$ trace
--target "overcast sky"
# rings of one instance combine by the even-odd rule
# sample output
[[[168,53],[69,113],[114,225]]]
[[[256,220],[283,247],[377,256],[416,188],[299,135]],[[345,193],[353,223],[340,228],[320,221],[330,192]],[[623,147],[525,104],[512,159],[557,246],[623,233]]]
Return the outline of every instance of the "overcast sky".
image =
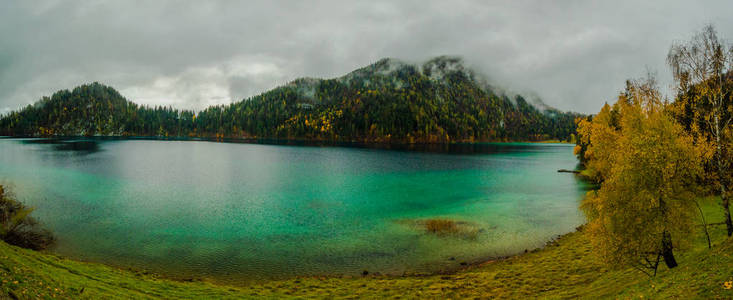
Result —
[[[657,72],[663,88],[667,90],[671,77],[664,61],[672,41],[686,40],[707,23],[715,24],[722,38],[733,39],[733,1],[384,1],[90,1],[45,1],[5,0],[0,3],[0,113],[19,108],[55,91],[95,81],[113,86],[130,100],[140,103],[198,110],[210,105],[238,101],[303,76],[330,78],[342,75],[384,57],[421,61],[437,55],[458,55],[491,80],[516,91],[534,92],[548,104],[561,109],[589,113],[598,111],[603,102],[613,100],[628,78],[642,76],[647,68]]]

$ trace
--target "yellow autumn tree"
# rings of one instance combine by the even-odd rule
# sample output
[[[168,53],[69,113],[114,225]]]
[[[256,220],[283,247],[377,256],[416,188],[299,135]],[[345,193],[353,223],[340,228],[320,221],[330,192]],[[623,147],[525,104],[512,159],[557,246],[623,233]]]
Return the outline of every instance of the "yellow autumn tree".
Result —
[[[701,156],[692,139],[684,130],[667,112],[653,80],[628,83],[626,93],[622,94],[616,104],[619,110],[618,131],[612,132],[607,128],[594,128],[590,135],[592,156],[589,161],[593,167],[601,159],[606,160],[603,164],[604,179],[599,190],[590,192],[580,205],[588,220],[586,231],[596,251],[603,260],[612,265],[631,265],[645,272],[652,269],[655,274],[661,258],[670,269],[677,265],[673,251],[685,245],[692,229],[695,215],[695,197],[698,187],[698,179],[702,172]],[[612,138],[613,142],[601,147],[597,144],[605,138]],[[604,106],[602,113],[608,114],[608,106]]]
[[[610,156],[617,147],[618,134],[618,104],[614,105],[613,109],[607,103],[602,107],[601,111],[590,120],[583,119],[578,124],[578,131],[579,141],[581,145],[585,145],[586,149],[583,154],[584,156],[585,167],[589,177],[596,182],[602,182],[610,170]]]

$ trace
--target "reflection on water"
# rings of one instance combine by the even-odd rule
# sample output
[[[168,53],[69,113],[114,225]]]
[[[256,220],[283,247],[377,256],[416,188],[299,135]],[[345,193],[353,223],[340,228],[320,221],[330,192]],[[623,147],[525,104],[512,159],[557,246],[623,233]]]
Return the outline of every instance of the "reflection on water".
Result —
[[[364,270],[383,273],[424,272],[456,268],[462,263],[515,253],[541,245],[555,235],[570,231],[583,222],[576,205],[585,188],[572,174],[556,172],[560,169],[570,169],[576,164],[571,145],[543,144],[485,144],[467,145],[395,146],[384,152],[384,145],[357,145],[353,147],[300,147],[262,144],[108,139],[0,139],[0,182],[11,184],[19,198],[38,209],[33,213],[60,237],[57,253],[81,259],[152,269],[178,276],[211,276],[223,280],[284,277],[313,274],[359,274]],[[431,234],[428,224],[435,219],[450,220],[456,225],[445,234]]]
[[[389,150],[420,152],[429,152],[449,154],[458,154],[462,155],[471,154],[485,154],[518,151],[540,151],[546,147],[552,147],[556,145],[552,144],[532,143],[464,143],[442,144],[401,144],[379,143],[341,142],[317,141],[304,141],[284,140],[262,139],[224,139],[220,141],[231,143],[248,143],[278,145],[303,146],[331,147],[335,146],[340,147],[350,147]]]
[[[55,144],[57,150],[90,151],[98,151],[98,142],[111,141],[140,140],[179,141],[212,141],[226,143],[257,144],[266,145],[298,146],[313,147],[337,147],[360,148],[417,152],[427,152],[464,155],[471,154],[485,154],[518,151],[541,151],[545,148],[558,146],[554,144],[532,143],[463,143],[441,144],[402,144],[346,142],[285,140],[271,139],[223,139],[189,138],[174,137],[170,138],[156,137],[88,137],[83,139],[62,137],[49,139],[23,139],[22,143],[37,144]],[[1,139],[11,137],[0,137]]]
[[[96,152],[100,150],[99,141],[91,139],[91,140],[62,139],[61,139],[26,139],[21,141],[22,143],[29,144],[41,144],[52,145],[54,150],[59,151],[73,151],[78,152],[82,154],[90,154]]]

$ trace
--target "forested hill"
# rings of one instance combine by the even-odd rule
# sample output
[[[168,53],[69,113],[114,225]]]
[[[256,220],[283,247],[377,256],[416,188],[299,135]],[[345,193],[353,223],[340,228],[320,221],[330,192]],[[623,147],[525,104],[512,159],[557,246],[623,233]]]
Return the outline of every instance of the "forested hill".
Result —
[[[210,107],[198,113],[170,108],[141,106],[127,100],[112,88],[96,83],[79,86],[71,91],[62,90],[18,111],[9,113],[0,119],[0,135],[21,136],[154,136],[303,139],[341,141],[412,143],[417,142],[515,141],[557,139],[566,140],[575,132],[574,119],[579,115],[550,108],[538,100],[528,101],[521,96],[508,96],[495,90],[456,58],[438,57],[420,65],[409,64],[392,59],[384,59],[341,77],[332,79],[303,78],[240,102]]]

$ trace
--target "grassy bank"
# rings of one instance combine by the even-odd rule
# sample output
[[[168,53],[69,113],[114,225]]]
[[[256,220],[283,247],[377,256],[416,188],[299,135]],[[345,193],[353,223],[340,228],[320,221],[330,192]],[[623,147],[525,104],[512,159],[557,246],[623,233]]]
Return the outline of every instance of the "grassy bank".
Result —
[[[699,234],[689,249],[678,252],[680,267],[670,270],[662,266],[657,277],[651,278],[633,269],[610,270],[597,262],[585,236],[580,232],[567,234],[542,249],[507,259],[470,267],[457,273],[427,276],[338,278],[302,278],[240,286],[223,286],[204,281],[185,282],[173,281],[139,271],[123,270],[99,264],[80,262],[19,248],[0,242],[0,296],[23,298],[240,298],[258,297],[273,298],[289,297],[432,298],[436,297],[539,298],[678,298],[683,299],[706,298],[733,298],[733,289],[725,289],[724,282],[733,280],[733,239],[726,239],[723,226],[712,226],[711,231],[714,246],[709,250],[703,235]],[[722,221],[722,214],[711,198],[704,201],[704,209],[709,222]]]

